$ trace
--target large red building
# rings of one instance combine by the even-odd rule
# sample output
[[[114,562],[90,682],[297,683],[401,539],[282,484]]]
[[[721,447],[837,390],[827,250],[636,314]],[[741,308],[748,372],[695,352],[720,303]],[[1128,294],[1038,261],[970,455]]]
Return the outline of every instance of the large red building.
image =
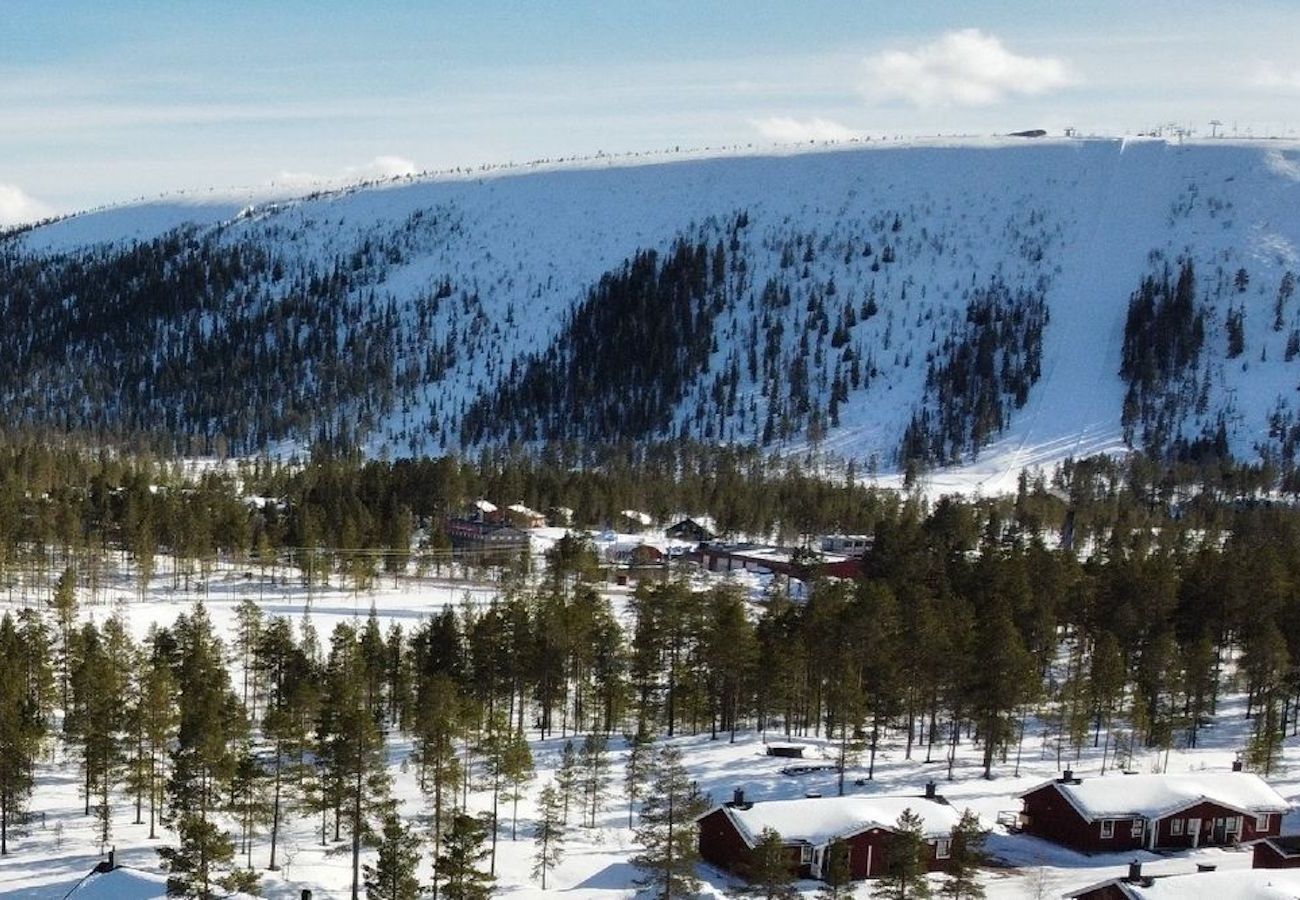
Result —
[[[1244,772],[1116,775],[1081,779],[1067,775],[1022,794],[1021,828],[1026,832],[1083,852],[1177,849],[1230,845],[1280,833],[1282,816],[1290,809],[1288,802],[1257,775]]]
[[[764,830],[769,828],[780,834],[794,873],[803,878],[822,878],[829,845],[840,839],[849,845],[849,869],[854,880],[879,877],[887,873],[890,842],[899,816],[908,809],[922,818],[930,872],[946,870],[951,855],[950,836],[961,815],[940,796],[854,796],[767,801],[749,804],[740,799],[710,811],[698,820],[700,854],[706,861],[744,877],[750,857]]]

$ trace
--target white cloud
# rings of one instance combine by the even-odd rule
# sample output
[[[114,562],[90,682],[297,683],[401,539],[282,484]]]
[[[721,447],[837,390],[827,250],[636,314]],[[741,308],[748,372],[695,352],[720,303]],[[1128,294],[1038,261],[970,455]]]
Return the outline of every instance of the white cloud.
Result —
[[[392,155],[379,155],[363,165],[344,167],[341,171],[331,175],[326,175],[307,172],[282,171],[272,180],[276,185],[301,188],[338,185],[364,181],[386,180],[418,173],[421,169],[412,161],[403,157]]]
[[[45,218],[53,214],[52,209],[29,195],[16,185],[0,183],[0,226],[5,226],[29,223]]]
[[[1074,78],[1065,62],[1056,58],[1019,56],[1008,50],[998,38],[975,28],[946,32],[936,40],[910,50],[887,51],[868,58],[866,62],[867,75],[863,90],[869,98],[878,101],[899,101],[920,107],[990,105],[1012,95],[1040,95],[1073,84]]]
[[[799,143],[811,141],[845,141],[857,137],[858,133],[835,121],[822,118],[816,118],[801,120],[789,117],[774,116],[750,122],[765,139],[780,143]]]
[[[1300,93],[1300,68],[1287,69],[1276,65],[1266,64],[1258,68],[1249,83],[1251,87],[1263,90],[1287,93]]]

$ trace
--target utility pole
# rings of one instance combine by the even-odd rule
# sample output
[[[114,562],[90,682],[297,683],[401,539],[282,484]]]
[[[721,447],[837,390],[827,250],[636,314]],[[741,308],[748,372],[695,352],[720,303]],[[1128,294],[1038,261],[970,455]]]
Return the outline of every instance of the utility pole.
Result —
[[[1218,137],[1217,130],[1223,123],[1219,120],[1215,119],[1210,121],[1209,123],[1212,129],[1211,137],[1214,138]]]

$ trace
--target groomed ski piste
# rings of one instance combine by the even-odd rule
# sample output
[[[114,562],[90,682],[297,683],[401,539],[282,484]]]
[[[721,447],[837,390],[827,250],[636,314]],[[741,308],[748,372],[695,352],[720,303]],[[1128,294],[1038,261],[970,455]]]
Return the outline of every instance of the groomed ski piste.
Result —
[[[1195,873],[1198,865],[1212,865],[1222,874],[1251,868],[1248,849],[1208,849],[1171,853],[1132,852],[1086,855],[996,825],[999,813],[1021,808],[1016,795],[1059,776],[1056,741],[1045,723],[1029,719],[1021,750],[996,763],[992,780],[983,779],[979,746],[966,739],[958,746],[952,780],[947,780],[946,746],[936,745],[929,764],[922,744],[906,759],[900,736],[893,734],[879,747],[873,780],[858,784],[867,774],[866,756],[845,770],[846,794],[920,795],[931,778],[956,810],[973,808],[992,831],[987,847],[994,860],[980,875],[990,898],[1048,898],[1127,873],[1131,861],[1140,861],[1145,875]],[[499,594],[496,585],[454,573],[381,577],[372,590],[316,585],[308,592],[293,569],[271,570],[264,578],[255,567],[218,568],[206,584],[174,589],[167,560],[160,557],[155,578],[143,593],[125,565],[96,601],[83,597],[80,617],[100,623],[116,612],[141,639],[152,624],[169,625],[200,598],[229,651],[234,638],[238,603],[253,598],[268,616],[283,616],[298,624],[308,616],[324,643],[338,622],[363,624],[373,606],[382,630],[397,622],[406,629],[448,607],[483,606]],[[496,895],[524,898],[560,896],[581,900],[608,900],[635,897],[634,839],[621,786],[627,745],[622,735],[611,735],[610,796],[593,829],[569,823],[563,862],[549,874],[546,892],[531,877],[536,793],[553,778],[566,735],[540,739],[533,728],[528,735],[537,772],[519,806],[518,840],[510,840],[509,804],[502,805],[496,862]],[[0,896],[9,900],[62,900],[102,859],[95,818],[85,815],[77,761],[57,747],[40,761],[27,835],[11,840],[9,856],[0,859]],[[707,733],[674,737],[691,777],[719,804],[740,787],[749,801],[837,795],[838,778],[833,770],[789,777],[780,771],[789,761],[765,755],[765,742],[802,744],[811,763],[835,764],[837,744],[815,735],[788,737],[778,728],[763,734],[747,731],[713,740]],[[288,900],[308,888],[318,900],[349,897],[349,855],[320,845],[319,819],[294,813],[284,825],[280,872],[261,872],[260,897]],[[1229,693],[1193,749],[1135,750],[1131,772],[1227,772],[1250,734],[1243,695]],[[122,879],[71,897],[99,898],[113,884],[129,885],[128,900],[151,900],[164,894],[156,849],[175,837],[164,828],[150,841],[147,825],[136,825],[132,798],[115,794],[111,839],[118,863],[128,867]],[[393,735],[387,744],[393,795],[403,816],[415,822],[429,811],[407,761],[411,748],[407,740]],[[1268,780],[1289,803],[1300,802],[1300,738],[1287,738],[1281,766]],[[744,883],[722,871],[701,864],[702,897],[739,896]],[[1061,765],[1084,779],[1099,777],[1102,750],[1088,745],[1077,760],[1066,747]],[[34,590],[25,602],[17,590],[0,594],[0,612],[43,602]],[[612,585],[603,588],[618,616],[625,617],[630,588]],[[260,832],[252,844],[252,866],[265,870],[270,844]],[[767,588],[763,577],[741,574],[741,586],[757,601]],[[470,809],[477,812],[490,807],[490,793],[471,790]],[[608,540],[629,543],[654,539],[654,534],[606,535]],[[1300,831],[1300,810],[1286,815],[1281,833]],[[555,530],[538,530],[533,540],[539,550],[554,539]],[[821,882],[797,882],[802,895],[812,898]],[[873,881],[858,882],[854,897],[871,897]],[[430,879],[426,845],[422,882]],[[240,676],[237,660],[230,669],[236,685]],[[698,575],[702,587],[719,576]]]

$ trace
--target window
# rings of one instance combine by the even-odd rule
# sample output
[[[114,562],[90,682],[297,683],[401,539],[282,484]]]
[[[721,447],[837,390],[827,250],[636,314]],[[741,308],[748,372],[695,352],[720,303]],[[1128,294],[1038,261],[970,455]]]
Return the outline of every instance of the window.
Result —
[[[1140,839],[1142,837],[1144,829],[1143,821],[1140,819],[1135,819],[1132,823],[1130,832],[1131,837]]]
[[[1236,834],[1240,832],[1242,820],[1242,817],[1239,816],[1227,817],[1227,822],[1226,829],[1228,834]]]
[[[1114,820],[1104,819],[1101,823],[1101,831],[1100,835],[1102,839],[1109,839],[1114,837]]]
[[[1176,819],[1172,819],[1170,823],[1170,832],[1172,836],[1181,836],[1184,832],[1184,820],[1180,818]]]
[[[811,845],[803,844],[800,849],[800,861],[804,864],[809,864],[812,860],[812,853],[813,849]]]
[[[1255,826],[1256,831],[1261,832],[1267,831],[1270,827],[1271,823],[1271,813],[1265,813],[1257,816],[1256,815]]]
[[[951,844],[950,840],[943,839],[936,841],[936,859],[946,859],[951,857]]]

